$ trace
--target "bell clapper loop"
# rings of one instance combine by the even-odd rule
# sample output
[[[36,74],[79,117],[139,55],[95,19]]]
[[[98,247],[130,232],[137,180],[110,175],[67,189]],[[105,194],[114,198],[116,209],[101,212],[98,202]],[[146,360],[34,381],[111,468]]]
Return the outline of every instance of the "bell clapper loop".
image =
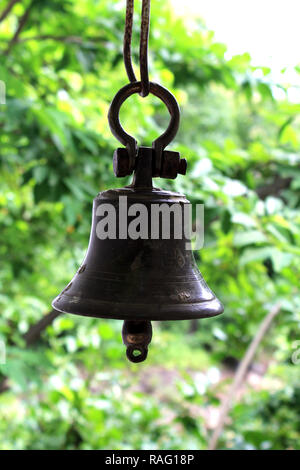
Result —
[[[123,324],[122,332],[122,336],[123,342],[127,347],[126,352],[127,357],[131,362],[136,363],[143,362],[147,358],[148,350],[148,345],[150,344],[152,337],[152,326],[150,321],[129,320],[125,320]]]
[[[128,346],[126,350],[126,355],[130,362],[137,363],[145,361],[147,357],[148,353],[148,348],[144,348],[131,346]]]

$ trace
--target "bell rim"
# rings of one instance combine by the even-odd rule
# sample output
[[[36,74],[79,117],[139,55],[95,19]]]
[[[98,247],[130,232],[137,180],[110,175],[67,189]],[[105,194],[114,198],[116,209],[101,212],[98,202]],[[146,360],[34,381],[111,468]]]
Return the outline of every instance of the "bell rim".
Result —
[[[60,295],[53,300],[52,307],[59,312],[94,318],[112,319],[121,320],[136,320],[161,321],[170,321],[200,319],[209,318],[217,316],[224,312],[224,307],[220,301],[215,297],[209,300],[194,303],[176,304],[135,304],[105,301],[94,301],[91,299],[74,298],[61,293]],[[108,306],[112,309],[112,304],[114,310],[111,314],[107,314]]]

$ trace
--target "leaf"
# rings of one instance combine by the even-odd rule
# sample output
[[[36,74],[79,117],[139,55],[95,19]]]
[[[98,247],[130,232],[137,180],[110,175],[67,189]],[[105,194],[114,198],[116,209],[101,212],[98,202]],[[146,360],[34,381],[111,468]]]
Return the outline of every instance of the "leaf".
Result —
[[[231,213],[227,210],[223,213],[221,222],[222,226],[222,229],[225,234],[227,234],[230,230],[232,225],[231,220]]]
[[[48,169],[46,166],[38,166],[33,169],[33,174],[35,179],[38,184],[42,183],[46,178],[48,174],[49,170]]]
[[[242,266],[249,263],[256,261],[262,261],[266,259],[271,257],[274,248],[270,247],[265,247],[261,248],[250,248],[245,250],[241,256],[239,260],[240,265]]]
[[[274,271],[279,272],[284,268],[290,265],[293,259],[293,255],[289,253],[285,253],[279,250],[274,249],[271,255],[271,258],[273,263]]]
[[[261,232],[257,230],[249,230],[251,231],[236,233],[234,236],[234,245],[237,246],[242,247],[248,245],[256,244],[261,243],[265,243],[268,241],[265,235]]]
[[[245,185],[239,181],[237,180],[233,180],[226,182],[226,183],[223,188],[224,193],[228,195],[229,196],[235,197],[245,195],[243,194],[247,193],[247,189]]]
[[[288,117],[285,121],[280,127],[278,131],[278,139],[280,140],[281,137],[286,127],[290,125],[293,121],[296,118],[293,116],[289,116],[291,117]]]
[[[232,222],[236,224],[240,224],[246,227],[255,227],[257,224],[255,220],[250,216],[244,213],[238,212],[237,212],[233,214],[232,218]]]
[[[272,260],[274,270],[279,273],[284,267],[289,266],[292,261],[293,257],[290,253],[286,253],[282,252],[278,249],[273,247],[264,247],[260,248],[246,249],[240,258],[239,262],[241,266],[245,265],[252,262],[259,261],[263,261],[269,258]]]
[[[259,92],[265,99],[269,99],[274,100],[271,88],[269,84],[263,82],[259,82],[257,85],[257,88]]]
[[[40,123],[42,123],[52,135],[53,141],[59,150],[63,151],[69,142],[70,145],[70,134],[66,124],[67,119],[68,119],[67,115],[53,108],[49,107],[36,106],[32,108],[32,111]]]
[[[1,371],[17,384],[19,384],[22,389],[26,389],[30,382],[34,381],[40,384],[43,382],[40,373],[41,369],[52,367],[49,361],[42,350],[37,351],[26,349],[26,350],[13,347],[7,347],[6,363],[5,366],[1,366]]]
[[[77,180],[74,178],[66,178],[65,177],[64,182],[66,185],[70,190],[75,197],[81,201],[88,200],[89,200],[89,192],[86,188],[84,182]]]

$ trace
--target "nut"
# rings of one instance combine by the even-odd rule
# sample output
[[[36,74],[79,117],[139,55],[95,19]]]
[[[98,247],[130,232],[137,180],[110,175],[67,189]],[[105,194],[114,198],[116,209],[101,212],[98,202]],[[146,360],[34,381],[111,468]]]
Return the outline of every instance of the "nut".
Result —
[[[185,158],[181,158],[183,159],[180,159],[179,164],[178,173],[182,175],[185,175],[187,170],[187,160]]]
[[[180,155],[179,152],[171,151],[163,151],[163,161],[162,166],[161,177],[166,178],[175,179],[179,173],[185,176],[187,168],[187,163],[186,159],[180,159]]]
[[[114,172],[116,177],[124,177],[129,175],[132,173],[129,169],[129,156],[128,152],[126,148],[122,147],[115,150],[113,156],[113,166]]]

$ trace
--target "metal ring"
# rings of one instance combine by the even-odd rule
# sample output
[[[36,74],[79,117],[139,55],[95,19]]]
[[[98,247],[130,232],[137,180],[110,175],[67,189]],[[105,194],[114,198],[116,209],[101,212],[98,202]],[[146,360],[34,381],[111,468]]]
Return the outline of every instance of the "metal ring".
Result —
[[[165,148],[174,138],[179,128],[180,116],[180,110],[176,99],[172,93],[162,86],[156,83],[150,82],[150,93],[160,98],[167,107],[171,117],[168,127],[164,133],[153,142],[152,147],[154,151],[154,172],[153,176],[159,176],[161,171],[162,159],[162,153]],[[122,105],[127,98],[136,93],[140,93],[141,89],[141,81],[128,84],[119,90],[115,96],[110,106],[108,114],[108,120],[112,134],[126,147],[129,155],[129,159],[130,171],[133,171],[135,164],[135,159],[137,155],[137,143],[136,139],[127,133],[122,126],[119,119],[119,112]]]
[[[144,347],[131,345],[127,347],[126,351],[126,355],[130,362],[137,363],[145,361],[147,357],[148,353],[148,348],[146,348]],[[134,352],[137,351],[141,354],[135,356]]]

